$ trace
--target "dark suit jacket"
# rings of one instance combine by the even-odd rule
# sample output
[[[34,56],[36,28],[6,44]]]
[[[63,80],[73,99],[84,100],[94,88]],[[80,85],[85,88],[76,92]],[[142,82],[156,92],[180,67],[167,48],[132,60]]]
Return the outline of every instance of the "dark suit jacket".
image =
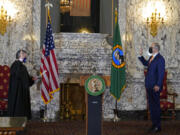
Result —
[[[145,87],[148,89],[154,89],[152,88],[156,85],[160,87],[160,91],[162,90],[163,82],[163,80],[165,72],[165,61],[163,57],[159,52],[155,57],[149,65],[149,62],[151,58],[151,56],[148,61],[146,60],[145,59],[143,56],[139,57],[139,59],[142,63],[143,65],[148,67],[148,69],[147,73],[145,77]]]

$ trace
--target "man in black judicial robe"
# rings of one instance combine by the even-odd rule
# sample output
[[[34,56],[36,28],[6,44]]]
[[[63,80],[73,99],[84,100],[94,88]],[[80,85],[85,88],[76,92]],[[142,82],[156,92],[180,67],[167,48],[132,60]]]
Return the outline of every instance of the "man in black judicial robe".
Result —
[[[19,50],[16,54],[16,59],[14,63],[12,65],[10,69],[10,78],[8,96],[8,113],[10,117],[23,116],[28,117],[26,118],[31,119],[31,110],[30,97],[30,93],[29,89],[33,84],[35,79],[29,75],[29,74],[26,67],[23,63],[27,62],[26,61],[27,55],[26,51],[22,50]]]

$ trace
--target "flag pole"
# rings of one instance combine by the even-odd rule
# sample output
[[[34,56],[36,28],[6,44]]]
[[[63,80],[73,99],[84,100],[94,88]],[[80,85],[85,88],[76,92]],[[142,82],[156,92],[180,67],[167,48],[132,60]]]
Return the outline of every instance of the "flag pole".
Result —
[[[121,119],[119,118],[118,117],[118,106],[117,102],[118,102],[116,98],[115,100],[115,104],[114,117],[113,121],[116,122],[117,122]],[[119,8],[118,4],[118,0],[117,2],[117,7],[115,9],[115,23],[119,22],[118,21],[118,6]],[[114,36],[114,35],[113,34],[113,36]]]
[[[50,3],[49,4],[49,0],[46,0],[45,9],[46,7],[46,27],[48,24],[48,19],[50,16],[50,8],[54,6]],[[44,111],[43,121],[46,122],[48,120],[47,115],[47,111],[48,109],[47,104],[45,104]],[[50,21],[51,21],[51,20],[50,19]]]
[[[120,119],[118,116],[118,109],[117,100],[116,98],[115,103],[114,116],[113,120],[114,122],[118,122]]]
[[[43,121],[46,122],[47,120],[47,104],[45,104],[44,110]],[[47,0],[46,0],[45,9],[46,7],[46,26],[47,28],[48,20],[48,11],[49,9],[46,5],[48,5],[46,4],[50,2]]]
[[[114,121],[115,122],[119,121],[118,114],[117,104],[117,100],[116,98],[115,103],[114,116],[113,122]]]
[[[114,26],[114,0],[112,0],[112,38],[114,34],[114,32],[113,34]]]

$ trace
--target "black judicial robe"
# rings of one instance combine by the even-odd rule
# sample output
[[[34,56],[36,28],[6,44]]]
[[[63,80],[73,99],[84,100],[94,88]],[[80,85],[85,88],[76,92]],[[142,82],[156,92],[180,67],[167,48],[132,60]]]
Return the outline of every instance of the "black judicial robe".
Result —
[[[33,78],[29,75],[26,67],[21,61],[17,60],[12,64],[12,65],[10,69],[10,79],[9,83],[8,100],[8,113],[10,117],[23,116],[27,117],[29,119],[31,118],[31,114],[30,97],[30,93],[29,89],[31,85],[32,86],[34,82],[32,79]]]

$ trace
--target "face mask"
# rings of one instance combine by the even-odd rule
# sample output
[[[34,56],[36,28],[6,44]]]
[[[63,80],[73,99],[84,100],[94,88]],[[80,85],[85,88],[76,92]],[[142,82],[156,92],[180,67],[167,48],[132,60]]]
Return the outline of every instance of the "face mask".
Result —
[[[27,58],[24,58],[23,61],[25,64],[27,60]]]
[[[149,52],[151,55],[153,51],[152,47],[149,47]]]
[[[19,61],[23,62],[23,59],[21,58],[19,58]]]

